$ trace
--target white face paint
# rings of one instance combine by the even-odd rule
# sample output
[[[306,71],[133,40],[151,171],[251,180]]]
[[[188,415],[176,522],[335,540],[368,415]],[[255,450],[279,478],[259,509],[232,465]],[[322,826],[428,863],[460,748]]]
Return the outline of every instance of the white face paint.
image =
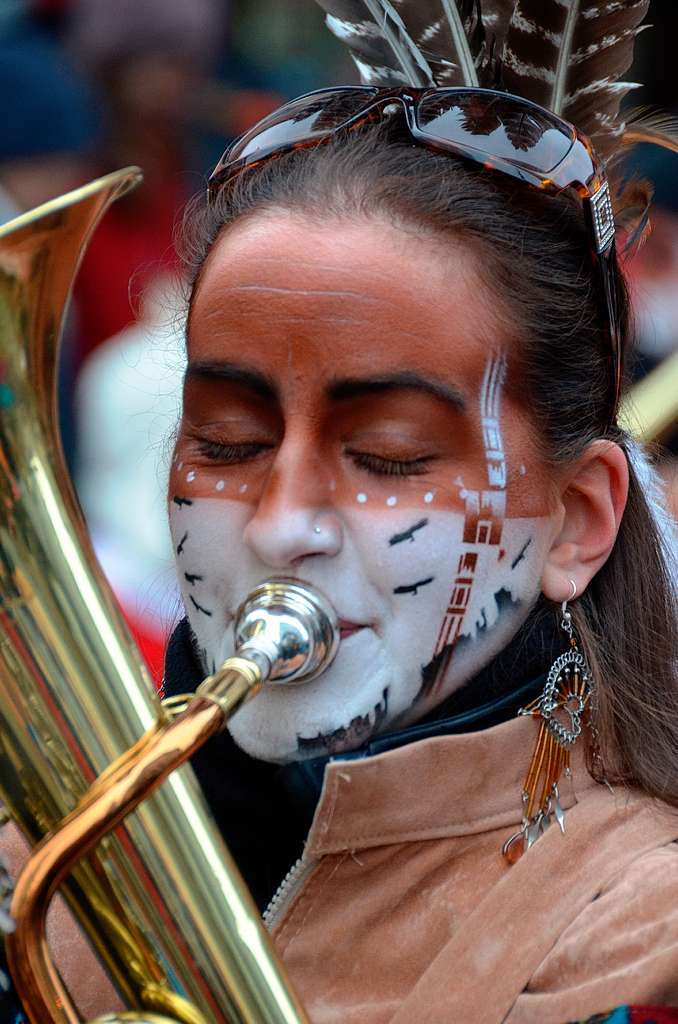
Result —
[[[237,743],[254,757],[280,762],[354,749],[376,734],[415,722],[472,677],[502,649],[524,621],[539,592],[538,582],[548,543],[548,518],[504,518],[507,487],[512,483],[501,431],[501,399],[506,361],[500,356],[488,359],[478,403],[483,436],[486,489],[467,492],[459,475],[448,486],[409,488],[406,502],[382,487],[358,489],[328,516],[304,509],[275,524],[271,538],[252,540],[247,528],[256,510],[242,498],[247,484],[216,478],[209,498],[196,470],[177,472],[170,516],[183,599],[207,672],[233,653],[233,617],[250,589],[283,569],[280,556],[289,534],[307,531],[302,543],[315,555],[284,571],[316,586],[331,600],[341,620],[362,626],[343,637],[335,662],[322,676],[307,684],[267,687],[232,718],[229,728]],[[520,463],[513,476],[523,475]]]

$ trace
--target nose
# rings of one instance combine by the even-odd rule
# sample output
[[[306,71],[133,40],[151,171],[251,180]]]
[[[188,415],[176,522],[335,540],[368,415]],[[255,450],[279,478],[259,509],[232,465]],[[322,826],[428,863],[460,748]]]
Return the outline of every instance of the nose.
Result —
[[[303,559],[316,555],[336,556],[343,547],[343,524],[331,501],[332,493],[328,473],[318,460],[282,445],[255,510],[244,531],[243,539],[260,560],[276,571],[293,568]]]

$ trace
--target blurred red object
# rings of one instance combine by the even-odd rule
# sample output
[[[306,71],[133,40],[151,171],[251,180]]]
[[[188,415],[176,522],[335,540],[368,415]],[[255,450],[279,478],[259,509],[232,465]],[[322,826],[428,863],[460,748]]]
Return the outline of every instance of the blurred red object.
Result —
[[[185,198],[183,190],[170,180],[151,190],[142,185],[137,194],[133,194],[112,207],[92,238],[76,282],[75,293],[79,319],[79,363],[97,346],[136,320],[134,297],[142,294],[159,274],[175,266],[176,260],[172,242],[172,235],[176,214]]]
[[[164,672],[164,658],[166,645],[168,637],[165,633],[160,631],[151,624],[139,618],[135,618],[128,610],[123,607],[122,611],[134,639],[137,644],[155,685],[160,691]]]

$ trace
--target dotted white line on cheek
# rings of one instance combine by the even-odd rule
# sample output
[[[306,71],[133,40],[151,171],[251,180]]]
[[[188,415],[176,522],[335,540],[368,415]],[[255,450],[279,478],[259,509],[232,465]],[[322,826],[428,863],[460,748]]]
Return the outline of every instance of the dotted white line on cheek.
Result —
[[[389,496],[386,500],[386,505],[390,507],[396,506],[397,502],[397,498],[394,496]]]
[[[247,484],[242,484],[239,489],[239,493],[243,494],[247,492],[248,486]]]
[[[434,497],[434,493],[430,491],[424,495],[424,502],[428,504],[432,502]]]
[[[187,473],[186,478],[186,482],[190,482],[194,481],[195,477],[195,472],[191,470]]]
[[[181,471],[183,468],[183,461],[181,462],[179,462],[177,466],[178,471]]]
[[[365,504],[367,501],[367,496],[365,493],[361,492],[356,495],[356,499],[359,504]]]
[[[215,489],[218,491],[223,491],[225,486],[225,482],[223,480],[219,480],[215,485]]]

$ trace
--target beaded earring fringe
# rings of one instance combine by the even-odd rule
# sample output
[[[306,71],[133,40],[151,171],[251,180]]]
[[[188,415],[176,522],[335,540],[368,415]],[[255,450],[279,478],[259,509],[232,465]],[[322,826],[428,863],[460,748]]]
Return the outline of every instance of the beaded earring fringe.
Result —
[[[520,830],[510,837],[501,849],[509,863],[515,863],[551,825],[555,819],[563,833],[565,826],[558,786],[562,775],[571,776],[570,751],[582,732],[582,718],[591,698],[592,683],[583,654],[579,649],[573,632],[570,613],[564,609],[561,626],[569,635],[570,648],[556,659],[551,668],[542,694],[518,714],[541,719],[534,751],[522,786],[523,818]]]

